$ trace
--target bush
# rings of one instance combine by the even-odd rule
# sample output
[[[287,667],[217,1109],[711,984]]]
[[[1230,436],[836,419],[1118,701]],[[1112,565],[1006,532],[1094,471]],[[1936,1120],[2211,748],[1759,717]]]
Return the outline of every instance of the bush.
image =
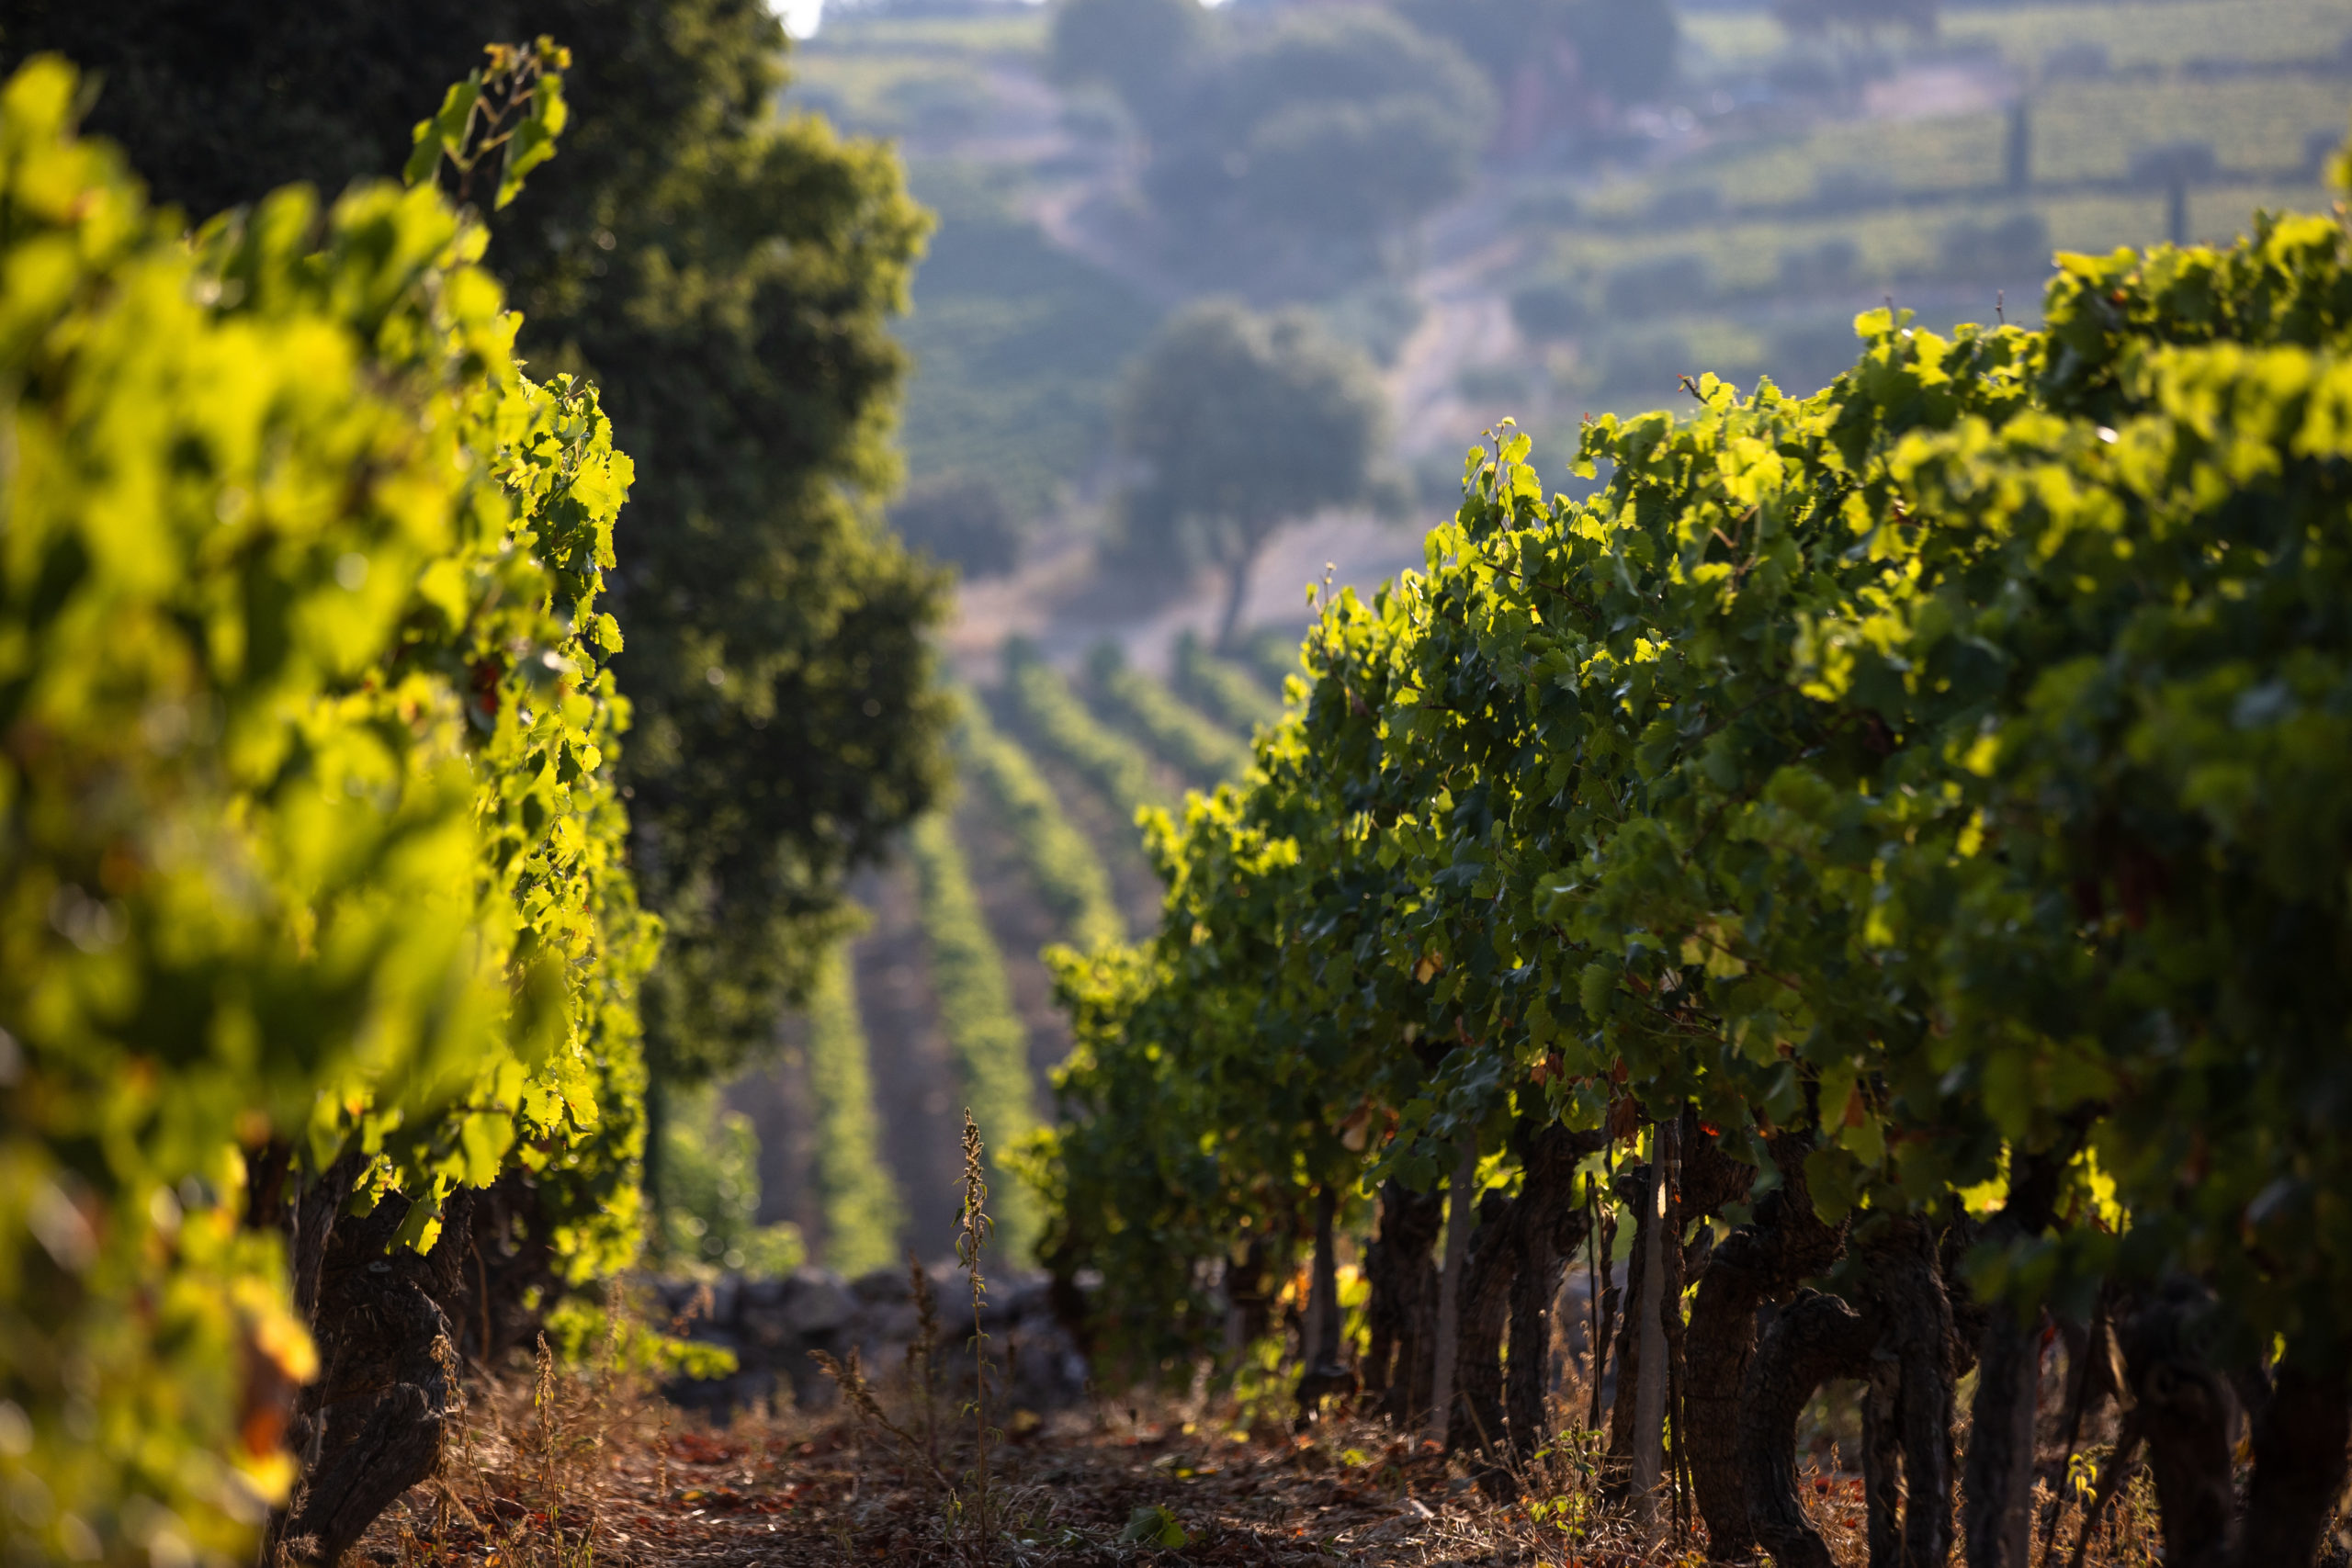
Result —
[[[958,471],[914,484],[891,511],[891,522],[908,547],[958,568],[967,580],[979,580],[1009,574],[1018,567],[1020,531],[1003,494],[985,474]]]

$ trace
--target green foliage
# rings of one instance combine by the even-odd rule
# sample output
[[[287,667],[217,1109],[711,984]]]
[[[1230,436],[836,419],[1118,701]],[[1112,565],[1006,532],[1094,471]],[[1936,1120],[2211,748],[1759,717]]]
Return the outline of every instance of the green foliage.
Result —
[[[1186,80],[1155,130],[1147,189],[1165,213],[1185,225],[1227,231],[1248,242],[1272,235],[1327,245],[1332,238],[1362,242],[1427,213],[1467,184],[1492,125],[1494,99],[1489,85],[1453,44],[1420,32],[1378,8],[1356,7],[1291,16],[1207,57]]]
[[[882,1156],[882,1138],[875,1104],[866,1036],[860,1018],[853,968],[846,948],[835,948],[809,998],[806,1063],[816,1122],[818,1179],[823,1207],[825,1262],[838,1272],[854,1277],[895,1263],[905,1215]]]
[[[1126,931],[1101,858],[1021,748],[995,728],[982,704],[966,702],[957,738],[958,752],[967,773],[985,789],[1015,840],[1024,868],[1067,939],[1087,952],[1125,939]]]
[[[967,580],[1005,576],[1017,567],[1021,535],[1003,496],[986,474],[953,473],[914,486],[890,511],[891,525],[909,548],[955,567]]]
[[[1091,682],[1123,725],[1142,737],[1154,753],[1200,785],[1212,786],[1221,780],[1238,776],[1250,761],[1248,745],[1183,702],[1156,680],[1128,665],[1116,643],[1099,644],[1088,660]]]
[[[1662,0],[1399,0],[1397,9],[1428,35],[1453,40],[1487,73],[1498,90],[1507,92],[1526,63],[1555,58],[1563,49],[1573,51],[1581,88],[1604,92],[1620,104],[1653,99],[1672,79],[1680,31],[1673,9]]]
[[[962,1075],[970,1113],[988,1144],[989,1189],[994,1196],[996,1235],[1005,1256],[1023,1264],[1033,1257],[1042,1225],[1036,1194],[1008,1162],[1010,1154],[1030,1140],[1039,1126],[1025,1030],[1014,1010],[1000,953],[986,924],[963,854],[944,814],[918,818],[908,840],[920,883],[921,914],[940,1021]]]
[[[0,1416],[32,1440],[0,1447],[0,1479],[17,1500],[0,1537],[33,1558],[232,1557],[293,1476],[280,1440],[292,1386],[316,1371],[275,1230],[246,1229],[248,1169],[288,1156],[315,1177],[348,1149],[369,1157],[350,1201],[363,1209],[394,1190],[416,1199],[404,1242],[429,1245],[442,1197],[517,1167],[537,1172],[560,1265],[574,1278],[633,1256],[642,1077],[634,993],[657,942],[626,872],[611,756],[628,713],[607,668],[623,635],[598,602],[630,472],[592,392],[566,377],[539,386],[522,375],[501,290],[479,265],[486,236],[430,188],[356,186],[327,210],[298,187],[187,234],[178,213],[150,210],[114,152],[74,134],[74,72],[50,57],[19,69],[0,98],[0,373],[14,389],[0,580],[0,829],[7,867],[0,942]]]
[[[790,1224],[761,1224],[756,1218],[763,1190],[758,1170],[760,1140],[748,1116],[724,1108],[716,1087],[703,1086],[669,1093],[661,1125],[662,1201],[658,1212],[656,1242],[662,1266],[692,1273],[728,1270],[769,1277],[788,1273],[807,1259],[799,1228]]]
[[[401,169],[412,148],[404,131],[481,57],[481,39],[554,34],[577,55],[561,96],[578,113],[558,157],[491,219],[495,268],[526,317],[519,344],[530,360],[592,378],[624,447],[642,455],[632,500],[633,547],[614,584],[630,645],[616,667],[638,714],[622,782],[631,792],[631,855],[646,902],[665,919],[668,956],[644,998],[653,1067],[685,1080],[716,1073],[772,1040],[778,1011],[808,981],[823,947],[851,922],[842,885],[930,800],[944,777],[944,710],[924,638],[944,606],[943,575],[910,558],[879,529],[878,502],[897,477],[888,435],[905,357],[889,336],[926,227],[887,147],[840,142],[820,121],[778,116],[786,39],[760,1],[415,0],[400,12],[399,48],[385,48],[385,11],[370,0],[253,0],[220,16],[160,0],[107,6],[48,6],[10,20],[6,53],[56,48],[104,77],[93,124],[124,142],[162,198],[207,213],[299,179],[328,191]]]
[[[1228,1256],[1245,1214],[1281,1225],[1306,1172],[1397,1174],[1426,1189],[1465,1136],[1490,1147],[1506,1115],[1596,1126],[1624,1096],[1653,1118],[1690,1106],[1764,1170],[1749,1130],[1808,1137],[1812,1196],[1823,1213],[1940,1212],[2031,1155],[2066,1168],[2056,1225],[1973,1258],[1980,1291],[2081,1313],[2098,1283],[2188,1270],[2218,1286],[2239,1343],[2340,1355],[2352,1230],[2326,1195],[2346,1189],[2340,1109],[2352,1089],[2340,1041],[2352,908],[2335,866],[2352,829],[2338,693],[2352,688],[2352,524],[2341,481],[2352,438],[2352,242],[2337,214],[2262,220],[2235,248],[2062,257],[2041,332],[1966,326],[1943,338],[1884,310],[1860,317],[1860,358],[1815,398],[1700,381],[1697,412],[1589,423],[1575,467],[1612,476],[1588,502],[1546,493],[1516,432],[1468,455],[1461,512],[1428,538],[1426,572],[1329,605],[1306,644],[1312,698],[1259,742],[1252,777],[1153,829],[1170,892],[1154,944],[1060,969],[1081,1040],[1063,1086],[1077,1118],[1056,1141],[1058,1257],[1102,1261],[1114,1322],[1191,1321],[1198,1304],[1182,1262],[1149,1267],[1134,1238],[1148,1234],[1197,1261]],[[1347,1128],[1393,1120],[1392,1136],[1348,1160]]]
[[[1372,498],[1385,411],[1375,372],[1362,354],[1337,342],[1304,313],[1260,317],[1229,301],[1189,309],[1168,324],[1132,368],[1120,395],[1117,434],[1120,452],[1145,471],[1123,500],[1124,553],[1132,563],[1167,575],[1210,564],[1227,577],[1219,645],[1229,645],[1238,626],[1251,567],[1279,527],[1324,509],[1363,502]]]
[[[1012,721],[1041,750],[1070,766],[1102,793],[1116,812],[1126,817],[1166,797],[1156,780],[1150,760],[1136,745],[1097,722],[1063,678],[1046,664],[1033,646],[1014,638],[1002,649],[1003,694]]]
[[[1170,107],[1170,89],[1207,43],[1207,17],[1198,0],[1057,0],[1053,8],[1050,64],[1053,79],[1066,85],[1101,85],[1112,88],[1146,123],[1157,123]]]
[[[1935,31],[1939,8],[1938,0],[1776,0],[1773,8],[1776,17],[1790,30],[1802,34],[1845,28],[1867,34],[1887,28],[1901,27],[1925,35]]]
[[[1280,719],[1283,705],[1242,666],[1212,654],[1195,635],[1188,631],[1180,636],[1175,649],[1174,688],[1183,698],[1238,733],[1250,734]]]

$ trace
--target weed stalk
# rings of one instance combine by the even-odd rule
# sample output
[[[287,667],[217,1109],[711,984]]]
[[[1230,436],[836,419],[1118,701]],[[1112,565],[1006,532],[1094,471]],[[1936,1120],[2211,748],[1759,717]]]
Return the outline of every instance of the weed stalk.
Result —
[[[974,1407],[976,1448],[974,1521],[979,1561],[984,1564],[990,1559],[989,1484],[989,1435],[985,1414],[987,1359],[982,1317],[986,1283],[980,1264],[984,1248],[994,1226],[985,1209],[989,1191],[983,1161],[984,1146],[968,1106],[964,1112],[962,1195],[956,1239],[956,1258],[968,1275],[973,1316],[975,1361]]]

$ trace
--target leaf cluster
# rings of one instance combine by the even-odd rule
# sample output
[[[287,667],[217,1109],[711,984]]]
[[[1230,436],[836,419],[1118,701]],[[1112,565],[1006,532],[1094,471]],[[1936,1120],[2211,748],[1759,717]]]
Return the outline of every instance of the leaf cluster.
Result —
[[[1808,1188],[1822,1213],[1945,1212],[1999,1190],[2011,1159],[2035,1154],[2065,1168],[2057,1224],[1975,1258],[1980,1290],[2081,1310],[2098,1281],[2185,1270],[2211,1280],[2249,1343],[2279,1335],[2333,1354],[2352,1246],[2344,1213],[2346,884],[2339,874],[2352,628],[2346,625],[2352,252],[2340,214],[2260,219],[2235,247],[2061,257],[2041,332],[1962,327],[1943,337],[1884,310],[1860,317],[1857,362],[1813,399],[1698,380],[1699,410],[1588,424],[1575,467],[1610,479],[1589,502],[1547,494],[1514,431],[1468,454],[1461,512],[1428,538],[1427,565],[1364,601],[1341,593],[1308,637],[1309,702],[1259,740],[1250,778],[1155,829],[1169,891],[1160,935],[1146,951],[1063,966],[1080,1035],[1059,1150],[1073,1245],[1129,1265],[1119,1238],[1167,1224],[1204,1259],[1226,1255],[1247,1212],[1263,1223],[1370,1120],[1354,1170],[1428,1189],[1454,1149],[1527,1115],[1595,1127],[1629,1099],[1650,1118],[1690,1108],[1774,1184],[1763,1137],[1806,1138]],[[1111,1146],[1157,1149],[1164,1194],[1112,1165]]]
[[[440,1198],[516,1168],[537,1173],[560,1266],[572,1276],[620,1267],[633,1254],[643,1077],[636,996],[659,939],[628,876],[612,757],[629,714],[608,669],[623,637],[600,600],[631,471],[591,389],[523,375],[501,288],[481,267],[484,231],[428,186],[356,186],[329,209],[296,187],[187,235],[176,213],[152,210],[111,149],[74,134],[75,73],[48,57],[22,67],[0,92],[0,367],[11,393],[0,568],[0,1422],[29,1438],[0,1445],[17,1529],[51,1556],[232,1554],[292,1476],[279,1441],[293,1385],[316,1370],[267,1218],[279,1195],[245,1190],[278,1150],[314,1179],[347,1152],[362,1156],[350,1203],[363,1211],[395,1190],[415,1200],[402,1242],[429,1245]]]

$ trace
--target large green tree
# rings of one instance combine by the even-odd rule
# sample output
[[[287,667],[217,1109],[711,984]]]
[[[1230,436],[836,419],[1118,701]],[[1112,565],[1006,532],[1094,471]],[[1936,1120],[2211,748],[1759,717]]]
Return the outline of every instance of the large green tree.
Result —
[[[1207,17],[1199,0],[1057,0],[1053,10],[1050,64],[1055,80],[1069,85],[1099,85],[1110,87],[1148,127],[1156,127],[1175,101],[1174,89],[1183,71],[1207,44]]]
[[[1495,95],[1461,50],[1377,8],[1298,14],[1263,30],[1236,34],[1182,76],[1175,112],[1155,138],[1146,187],[1165,219],[1230,265],[1269,239],[1310,248],[1336,242],[1361,254],[1366,242],[1424,216],[1468,185],[1493,126]]]
[[[1551,64],[1560,45],[1573,49],[1581,83],[1589,89],[1604,92],[1621,104],[1654,98],[1672,79],[1680,29],[1668,0],[1396,0],[1397,10],[1426,33],[1453,41],[1490,74],[1498,87],[1507,88],[1525,66]]]
[[[1304,312],[1261,317],[1232,302],[1198,305],[1171,321],[1129,371],[1117,412],[1119,447],[1142,478],[1124,498],[1126,556],[1135,566],[1212,566],[1226,577],[1218,640],[1229,648],[1238,629],[1253,567],[1279,528],[1326,508],[1374,501],[1385,410],[1374,370],[1360,352],[1332,338]]]
[[[844,919],[844,876],[931,800],[941,775],[943,727],[922,634],[942,612],[943,577],[892,543],[875,516],[897,473],[888,438],[903,363],[886,324],[901,309],[926,225],[887,149],[839,141],[818,120],[778,117],[787,40],[760,0],[244,0],[229,6],[175,0],[0,0],[0,47],[9,61],[52,49],[85,64],[101,85],[89,126],[124,145],[160,198],[205,214],[300,179],[334,195],[354,178],[399,171],[409,130],[492,39],[553,34],[575,51],[566,85],[573,118],[559,155],[492,223],[490,260],[527,317],[522,349],[541,369],[575,368],[594,377],[638,473],[614,595],[629,638],[615,667],[637,713],[623,761],[639,886],[670,933],[646,1006],[655,1071],[686,1078],[723,1070],[768,1038],[777,1010],[804,988],[815,956]]]

